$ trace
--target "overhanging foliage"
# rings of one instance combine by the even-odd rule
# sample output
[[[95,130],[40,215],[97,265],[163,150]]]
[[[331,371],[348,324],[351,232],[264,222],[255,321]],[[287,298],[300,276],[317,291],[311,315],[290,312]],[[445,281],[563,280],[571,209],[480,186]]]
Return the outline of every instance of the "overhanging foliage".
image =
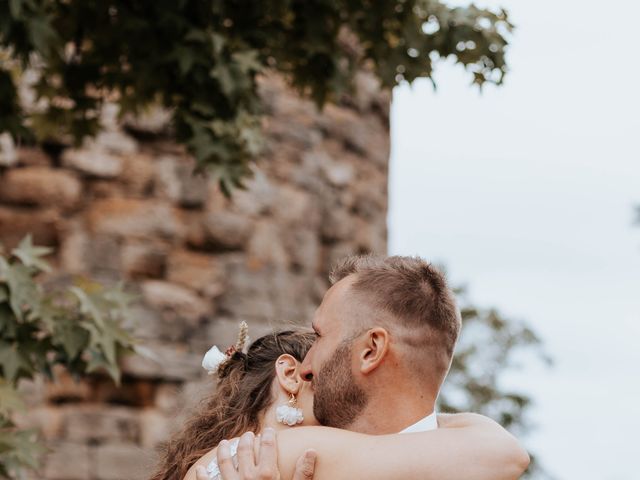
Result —
[[[36,432],[18,430],[11,419],[13,413],[24,409],[21,397],[16,389],[20,379],[31,379],[40,374],[53,378],[53,366],[62,365],[75,377],[102,370],[119,383],[120,377],[118,358],[134,349],[134,340],[122,325],[127,316],[127,306],[132,297],[120,288],[105,289],[91,282],[45,291],[36,277],[49,269],[49,265],[41,258],[49,253],[49,248],[32,246],[31,238],[27,237],[7,256],[0,251],[0,478],[14,478],[25,467],[34,468],[42,449],[35,440]]]
[[[505,51],[511,26],[504,11],[494,12],[473,6],[452,8],[438,0],[338,0],[265,0],[258,2],[219,0],[12,0],[0,2],[0,132],[9,131],[15,138],[57,139],[70,136],[78,143],[99,130],[99,109],[107,98],[120,104],[122,114],[138,112],[156,101],[171,110],[176,139],[186,144],[201,166],[210,168],[220,181],[223,190],[228,192],[250,173],[249,164],[261,147],[261,103],[255,82],[258,75],[267,71],[280,72],[300,93],[312,97],[319,107],[352,90],[354,72],[366,64],[386,88],[421,77],[431,77],[434,59],[453,57],[470,71],[476,84],[501,83],[506,72]],[[23,111],[17,95],[21,72],[34,65],[40,73],[34,88],[43,105]]]

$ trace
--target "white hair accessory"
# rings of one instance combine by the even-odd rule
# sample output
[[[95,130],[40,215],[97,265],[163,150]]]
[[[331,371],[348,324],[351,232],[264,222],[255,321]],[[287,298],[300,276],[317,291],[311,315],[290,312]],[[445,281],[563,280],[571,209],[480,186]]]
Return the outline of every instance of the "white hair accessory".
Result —
[[[203,357],[202,363],[202,367],[207,370],[209,375],[216,374],[222,365],[230,359],[235,352],[245,353],[245,350],[249,341],[248,332],[248,326],[246,322],[242,321],[239,326],[239,331],[238,338],[235,345],[230,346],[224,353],[215,345],[210,348]]]
[[[207,370],[209,375],[216,374],[221,365],[227,361],[231,357],[220,351],[218,347],[214,345],[207,351],[203,358],[202,363],[202,367]]]

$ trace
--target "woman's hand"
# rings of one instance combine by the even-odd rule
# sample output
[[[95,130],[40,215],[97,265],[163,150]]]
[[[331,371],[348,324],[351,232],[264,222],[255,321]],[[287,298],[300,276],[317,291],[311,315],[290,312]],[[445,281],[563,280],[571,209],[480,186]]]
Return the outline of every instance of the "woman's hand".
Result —
[[[224,441],[219,444],[217,451],[217,459],[222,479],[227,480],[280,480],[280,475],[278,470],[276,437],[273,429],[267,428],[259,439],[251,432],[243,433],[238,446],[238,470],[234,466],[228,442]],[[312,480],[315,468],[316,452],[308,449],[297,461],[293,480]],[[196,480],[211,480],[204,467],[199,466],[196,470]],[[256,454],[259,450],[259,458],[256,463]]]

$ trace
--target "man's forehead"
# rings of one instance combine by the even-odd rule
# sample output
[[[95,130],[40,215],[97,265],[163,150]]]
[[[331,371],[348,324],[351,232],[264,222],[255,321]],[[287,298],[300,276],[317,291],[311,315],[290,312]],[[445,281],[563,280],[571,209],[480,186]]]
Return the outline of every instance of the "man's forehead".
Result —
[[[329,288],[316,312],[312,325],[317,329],[327,328],[335,323],[344,321],[345,316],[349,315],[353,303],[355,299],[352,293],[352,285],[356,279],[354,275],[350,275],[337,282]]]

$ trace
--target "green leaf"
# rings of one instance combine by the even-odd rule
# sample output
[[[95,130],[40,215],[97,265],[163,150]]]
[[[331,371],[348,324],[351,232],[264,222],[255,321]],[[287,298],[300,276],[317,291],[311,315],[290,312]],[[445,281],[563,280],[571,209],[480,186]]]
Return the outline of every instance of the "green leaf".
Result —
[[[9,289],[10,297],[10,306],[19,321],[24,321],[26,312],[38,305],[41,299],[40,291],[33,279],[29,268],[21,264],[8,265],[4,272]]]
[[[55,51],[59,44],[60,40],[58,35],[46,17],[34,17],[27,22],[29,34],[35,48],[42,56],[47,57],[51,56]]]
[[[18,323],[16,317],[12,311],[10,306],[6,304],[0,304],[0,331],[2,334],[2,338],[7,339],[14,339],[16,335]]]
[[[114,381],[115,383],[119,385],[121,378],[121,374],[119,368],[114,364],[108,361],[103,355],[98,352],[93,352],[90,358],[89,362],[87,366],[87,372],[90,373],[98,371],[106,371]]]
[[[180,72],[183,77],[191,70],[197,58],[193,55],[193,51],[190,49],[177,47],[174,54],[177,59]]]
[[[31,235],[27,235],[12,252],[14,256],[20,259],[25,266],[39,270],[39,271],[50,272],[51,268],[47,262],[41,259],[41,257],[51,254],[53,249],[46,247],[41,247],[33,246]]]
[[[105,290],[103,294],[104,298],[113,304],[119,311],[121,315],[125,315],[127,312],[130,304],[134,301],[139,298],[139,296],[125,291],[124,289],[124,285],[121,281],[113,288]]]
[[[9,3],[9,9],[11,16],[15,19],[21,19],[23,10],[22,7],[22,0],[10,0]]]
[[[0,303],[2,303],[8,300],[9,300],[9,292],[7,287],[3,285],[0,284]]]
[[[86,292],[77,286],[69,287],[69,291],[76,296],[80,303],[80,309],[81,313],[89,316],[100,328],[104,328],[104,324],[102,312],[100,310]]]
[[[0,342],[0,366],[2,366],[3,376],[8,382],[13,383],[17,380],[21,370],[25,373],[32,373],[32,366],[30,363],[18,349],[16,343],[12,343]]]
[[[61,343],[65,351],[71,360],[75,358],[88,346],[90,334],[86,329],[80,328],[79,326],[67,325],[66,326],[57,331],[56,339]]]
[[[8,416],[13,412],[25,410],[25,406],[18,392],[9,384],[2,379],[0,379],[0,416]]]
[[[255,50],[245,50],[247,51],[235,52],[232,55],[232,59],[236,62],[240,69],[243,73],[257,72],[262,70],[262,66],[258,59],[258,52]]]
[[[21,431],[13,428],[0,430],[0,462],[8,472],[14,471],[20,468],[27,468],[34,469],[38,467],[39,463],[38,459],[42,454],[46,452],[46,449],[36,442],[37,432],[33,430],[25,430]]]

